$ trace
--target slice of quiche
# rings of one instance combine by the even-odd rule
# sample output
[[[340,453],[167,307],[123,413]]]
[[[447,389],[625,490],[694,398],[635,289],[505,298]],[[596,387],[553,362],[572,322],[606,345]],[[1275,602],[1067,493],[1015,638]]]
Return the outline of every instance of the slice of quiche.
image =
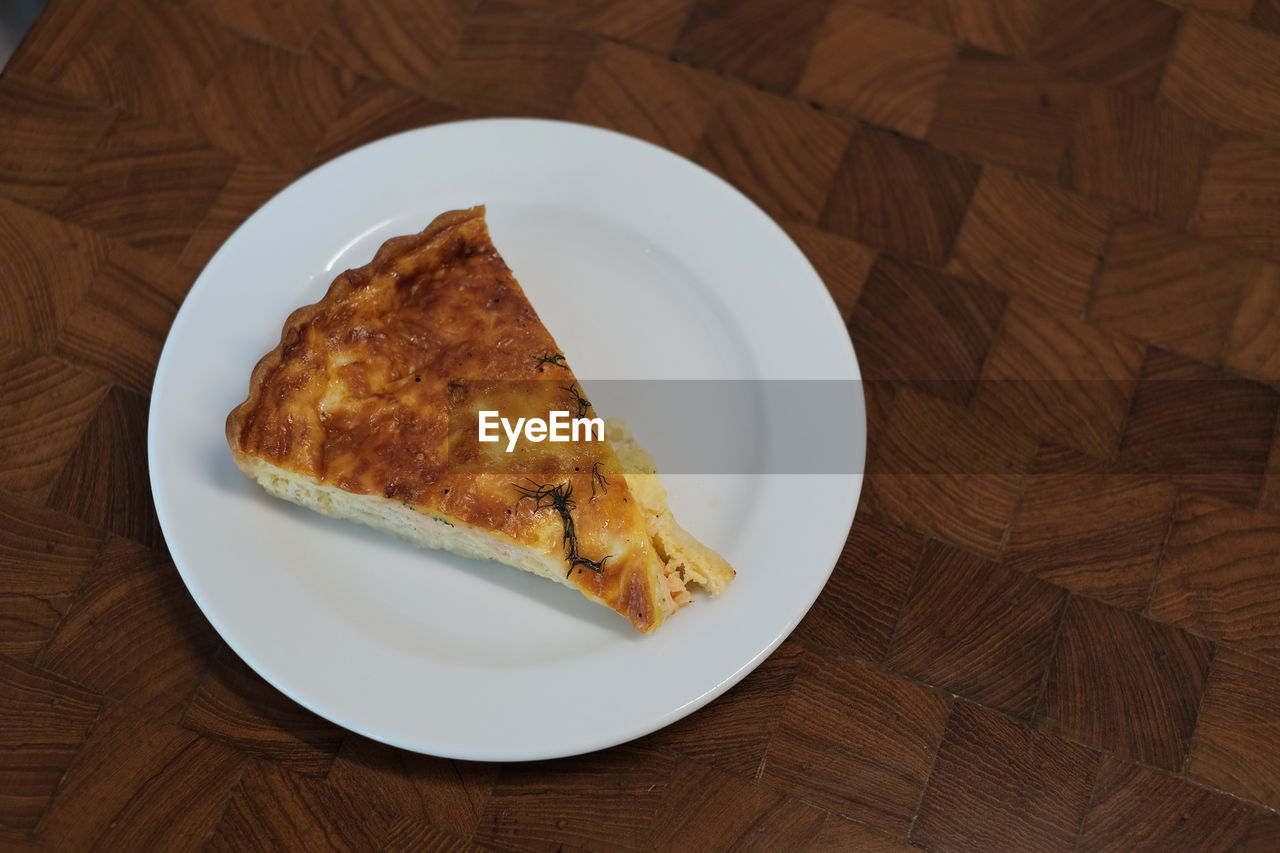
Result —
[[[260,360],[251,376],[248,398],[229,413],[225,432],[237,465],[270,493],[331,516],[355,520],[425,547],[499,561],[564,584],[625,616],[638,631],[650,633],[690,598],[690,585],[720,594],[735,574],[727,562],[676,524],[651,460],[622,426],[610,420],[604,440],[526,444],[512,457],[503,442],[479,443],[475,419],[480,411],[568,411],[588,419],[596,415],[566,360],[491,242],[482,207],[444,213],[420,233],[387,240],[368,265],[339,274],[320,302],[297,309],[286,321],[279,345]]]

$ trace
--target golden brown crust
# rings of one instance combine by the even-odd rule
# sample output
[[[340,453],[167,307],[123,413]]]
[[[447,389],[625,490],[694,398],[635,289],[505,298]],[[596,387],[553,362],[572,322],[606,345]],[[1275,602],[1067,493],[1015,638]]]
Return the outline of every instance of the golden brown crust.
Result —
[[[548,395],[567,396],[578,381],[566,365],[538,360],[560,352],[489,238],[482,207],[442,214],[420,233],[386,241],[369,264],[338,275],[321,301],[295,310],[286,321],[278,346],[264,356],[253,370],[247,399],[230,413],[225,424],[228,443],[243,470],[254,457],[348,492],[393,499],[430,516],[483,529],[514,546],[567,555],[563,519],[554,506],[521,497],[511,474],[462,472],[449,456],[449,403],[459,394],[515,405],[519,389],[510,380],[540,380]],[[623,478],[608,443],[540,445],[523,468],[537,484],[572,487],[577,553],[588,560],[604,560],[600,571],[564,562],[572,584],[586,595],[624,614],[639,631],[648,632],[661,624],[671,604],[660,577],[661,564],[646,533],[644,519]],[[591,478],[594,465],[606,475],[607,491]]]

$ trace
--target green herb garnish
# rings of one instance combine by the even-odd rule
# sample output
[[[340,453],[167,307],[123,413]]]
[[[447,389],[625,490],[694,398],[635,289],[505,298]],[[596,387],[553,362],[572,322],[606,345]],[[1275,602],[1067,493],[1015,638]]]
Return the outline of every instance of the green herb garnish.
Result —
[[[534,501],[534,513],[544,509],[554,509],[560,517],[563,528],[563,540],[566,550],[566,558],[569,567],[565,577],[570,575],[575,567],[583,566],[600,573],[605,562],[611,555],[606,556],[597,561],[581,556],[578,550],[579,545],[572,514],[576,507],[576,503],[572,497],[572,485],[569,481],[558,485],[539,484],[529,479],[530,485],[510,484],[521,494],[516,503],[517,507],[526,499]]]
[[[533,356],[532,358],[537,361],[540,367],[545,364],[550,364],[561,368],[567,370],[569,369],[563,354],[559,353],[545,353],[540,356]]]
[[[592,466],[591,474],[592,496],[591,500],[595,500],[597,496],[597,487],[602,495],[607,493],[607,481],[604,474],[600,470],[602,462],[595,462]]]
[[[590,401],[584,397],[578,387],[574,385],[568,386],[561,386],[561,390],[565,390],[571,394],[578,409],[577,414],[578,417],[583,417],[588,409],[591,405]]]

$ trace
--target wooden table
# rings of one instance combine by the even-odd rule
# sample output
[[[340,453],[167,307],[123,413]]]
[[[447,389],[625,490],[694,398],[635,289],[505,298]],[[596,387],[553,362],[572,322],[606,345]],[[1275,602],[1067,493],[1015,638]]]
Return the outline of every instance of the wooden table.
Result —
[[[1280,321],[1280,3],[1275,0],[738,0],[482,0],[53,0],[0,80],[0,849],[419,849],[962,850],[1280,850]],[[149,496],[144,442],[149,388],[166,329],[194,276],[236,225],[291,178],[351,147],[399,130],[473,115],[569,117],[651,139],[724,175],[782,222],[818,266],[847,321],[869,383],[870,473],[859,515],[829,586],[794,636],[732,692],[684,721],[626,746],[554,763],[492,766],[409,755],[346,732],[291,703],[231,655],[191,601],[167,556]]]

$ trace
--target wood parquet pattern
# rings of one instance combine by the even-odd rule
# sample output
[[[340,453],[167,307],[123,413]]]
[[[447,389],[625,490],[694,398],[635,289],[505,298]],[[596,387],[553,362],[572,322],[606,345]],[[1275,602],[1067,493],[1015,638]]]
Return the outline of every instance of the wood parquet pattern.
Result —
[[[0,79],[0,850],[363,850],[1280,851],[1280,0],[52,0]],[[731,692],[689,718],[630,744],[574,759],[503,766],[412,755],[347,732],[284,698],[230,652],[190,599],[170,561],[149,496],[144,439],[151,381],[169,323],[200,269],[237,225],[292,178],[355,146],[407,128],[490,114],[558,117],[616,129],[671,149],[724,176],[774,216],[816,264],[846,322],[868,381],[869,457],[863,503],[828,586],[792,638]]]

